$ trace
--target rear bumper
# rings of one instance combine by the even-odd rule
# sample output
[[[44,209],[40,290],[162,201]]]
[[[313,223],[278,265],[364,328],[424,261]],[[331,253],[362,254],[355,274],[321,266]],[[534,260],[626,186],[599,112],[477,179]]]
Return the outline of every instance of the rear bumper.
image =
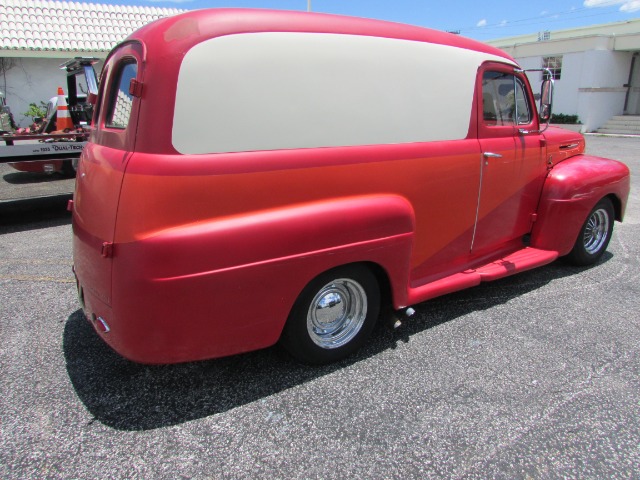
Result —
[[[102,301],[76,276],[78,297],[85,316],[100,337],[116,352],[129,360],[145,364],[167,364],[216,358],[251,351],[270,346],[277,342],[292,301],[285,301],[281,295],[255,295],[264,285],[265,275],[282,275],[271,267],[251,267],[252,272],[234,270],[209,273],[191,278],[158,279],[134,277],[114,288],[113,308]],[[291,292],[293,299],[297,293]]]
[[[109,324],[109,319],[113,318],[113,314],[112,309],[89,291],[84,288],[78,277],[74,266],[73,270],[76,282],[78,300],[86,318],[93,326],[97,333],[103,336],[111,332],[111,328]],[[105,341],[110,342],[105,337]]]

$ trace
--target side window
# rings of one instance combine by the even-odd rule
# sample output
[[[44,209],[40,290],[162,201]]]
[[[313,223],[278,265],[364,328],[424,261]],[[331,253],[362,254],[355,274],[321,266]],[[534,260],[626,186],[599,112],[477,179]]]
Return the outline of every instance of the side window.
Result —
[[[136,77],[137,73],[137,65],[135,60],[130,59],[122,63],[117,71],[117,79],[110,93],[109,104],[109,108],[106,119],[105,126],[109,128],[125,129],[127,127],[133,104],[133,97],[129,92],[130,81]]]
[[[109,74],[109,66],[104,64],[100,77],[98,95],[94,109],[93,119],[92,124],[98,125],[100,114],[103,108],[102,106],[105,102],[105,90],[106,80]]]
[[[482,85],[483,120],[487,126],[508,126],[529,124],[531,121],[531,112],[526,94],[526,90],[521,80],[514,75],[507,73],[494,71],[484,72]]]

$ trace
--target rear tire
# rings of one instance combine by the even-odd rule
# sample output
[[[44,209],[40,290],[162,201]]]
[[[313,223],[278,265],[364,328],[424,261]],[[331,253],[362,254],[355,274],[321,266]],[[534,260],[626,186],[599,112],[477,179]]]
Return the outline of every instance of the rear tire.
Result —
[[[572,250],[566,258],[574,265],[581,266],[591,265],[598,261],[606,250],[611,238],[615,219],[615,214],[613,205],[610,199],[606,197],[599,201],[590,213],[582,227]]]
[[[282,334],[281,343],[294,357],[306,363],[315,364],[324,364],[339,360],[349,355],[361,347],[373,330],[379,314],[380,306],[380,294],[378,282],[372,272],[364,266],[354,265],[335,269],[320,275],[307,285],[294,304]]]

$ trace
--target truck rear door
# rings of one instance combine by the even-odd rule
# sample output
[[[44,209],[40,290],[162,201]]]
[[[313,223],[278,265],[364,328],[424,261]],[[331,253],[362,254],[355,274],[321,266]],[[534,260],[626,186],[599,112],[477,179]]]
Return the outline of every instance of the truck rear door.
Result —
[[[111,281],[112,259],[118,247],[113,245],[120,190],[128,159],[135,148],[136,127],[140,103],[141,68],[144,48],[138,42],[129,42],[122,45],[109,56],[103,68],[100,88],[93,120],[93,128],[89,142],[82,154],[78,169],[74,199],[74,263],[80,286],[109,306],[111,302]]]

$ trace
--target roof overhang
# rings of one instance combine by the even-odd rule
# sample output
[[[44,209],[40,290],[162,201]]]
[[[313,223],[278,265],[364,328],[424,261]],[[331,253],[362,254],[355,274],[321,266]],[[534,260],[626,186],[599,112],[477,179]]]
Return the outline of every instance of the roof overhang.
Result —
[[[16,49],[0,49],[0,57],[21,58],[44,58],[67,59],[78,56],[89,57],[96,57],[102,59],[106,58],[109,52],[105,51],[52,51],[38,50]]]
[[[549,55],[555,55],[597,50],[620,51],[640,51],[640,33],[632,33],[634,34],[614,35],[593,35],[569,38],[564,38],[539,41],[518,42],[515,38],[506,40],[515,40],[512,44],[507,41],[496,41],[492,43],[511,55],[516,58],[522,58],[534,56]]]

